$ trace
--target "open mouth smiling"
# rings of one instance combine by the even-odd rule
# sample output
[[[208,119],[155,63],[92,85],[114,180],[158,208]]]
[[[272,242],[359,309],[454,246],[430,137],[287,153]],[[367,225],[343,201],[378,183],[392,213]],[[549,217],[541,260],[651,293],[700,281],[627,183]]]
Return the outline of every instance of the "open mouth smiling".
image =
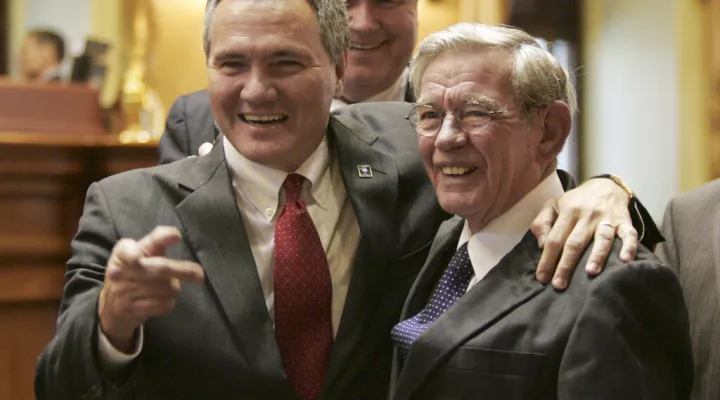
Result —
[[[478,169],[475,167],[465,167],[450,166],[446,167],[441,167],[440,169],[443,174],[447,176],[458,177],[470,174]]]
[[[242,121],[251,125],[263,126],[267,126],[276,124],[280,124],[284,122],[288,119],[288,115],[276,114],[261,115],[245,114],[237,114]]]

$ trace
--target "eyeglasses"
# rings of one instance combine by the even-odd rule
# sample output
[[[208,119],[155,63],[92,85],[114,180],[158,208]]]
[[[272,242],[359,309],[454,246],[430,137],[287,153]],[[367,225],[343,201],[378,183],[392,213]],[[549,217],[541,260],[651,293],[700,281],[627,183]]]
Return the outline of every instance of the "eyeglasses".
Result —
[[[435,136],[439,131],[447,114],[453,115],[458,129],[465,133],[473,135],[478,135],[483,133],[494,119],[501,115],[513,110],[506,108],[496,111],[488,111],[483,105],[467,103],[451,113],[439,112],[432,107],[427,105],[421,105],[415,106],[405,118],[413,127],[419,135],[429,137]]]

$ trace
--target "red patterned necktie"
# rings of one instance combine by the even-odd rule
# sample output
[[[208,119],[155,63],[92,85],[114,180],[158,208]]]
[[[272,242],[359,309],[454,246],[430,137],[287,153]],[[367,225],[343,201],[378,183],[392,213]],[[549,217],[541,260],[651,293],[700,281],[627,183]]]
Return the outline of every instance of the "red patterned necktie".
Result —
[[[317,231],[304,203],[300,198],[301,189],[305,178],[297,174],[289,174],[283,185],[286,195],[286,202],[280,215],[275,224],[274,265],[274,291],[275,333],[285,371],[291,386],[302,400],[314,400],[319,397],[323,384],[332,345],[331,305],[332,289],[328,263]]]

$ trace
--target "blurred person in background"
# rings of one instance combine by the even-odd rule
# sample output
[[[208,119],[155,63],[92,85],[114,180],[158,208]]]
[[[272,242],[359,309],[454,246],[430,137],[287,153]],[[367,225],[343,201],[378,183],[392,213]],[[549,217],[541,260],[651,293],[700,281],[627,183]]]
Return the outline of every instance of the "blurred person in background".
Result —
[[[60,81],[62,79],[60,70],[65,54],[65,43],[63,38],[56,32],[49,30],[38,29],[29,32],[26,37],[22,45],[19,57],[19,62],[21,77],[22,81],[40,83]]]

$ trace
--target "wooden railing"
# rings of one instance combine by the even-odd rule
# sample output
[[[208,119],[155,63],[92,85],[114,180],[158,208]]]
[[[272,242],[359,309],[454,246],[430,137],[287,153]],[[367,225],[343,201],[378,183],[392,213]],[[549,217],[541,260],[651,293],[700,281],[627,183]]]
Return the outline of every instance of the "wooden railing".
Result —
[[[113,135],[57,133],[0,132],[0,400],[34,400],[33,385],[36,359],[54,334],[57,313],[64,283],[65,263],[69,257],[69,243],[77,228],[77,223],[81,214],[86,190],[91,182],[122,171],[154,165],[158,158],[155,144],[121,145]]]

